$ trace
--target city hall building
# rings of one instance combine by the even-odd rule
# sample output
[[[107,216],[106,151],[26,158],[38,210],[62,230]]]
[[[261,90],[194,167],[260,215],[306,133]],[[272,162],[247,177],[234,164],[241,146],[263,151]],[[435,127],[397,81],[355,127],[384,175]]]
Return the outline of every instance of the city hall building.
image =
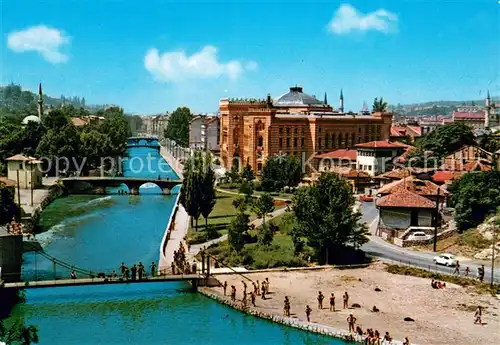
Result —
[[[328,104],[326,94],[323,102],[312,96],[304,93],[302,87],[291,87],[288,92],[274,100],[268,95],[266,100],[254,99],[221,99],[219,104],[220,118],[220,155],[223,166],[227,169],[231,169],[233,165],[244,165],[248,162],[256,173],[260,173],[264,165],[266,157],[281,153],[295,156],[306,165],[306,171],[311,172],[306,162],[311,161],[315,154],[325,153],[333,150],[354,148],[356,144],[389,139],[392,119],[392,113],[370,113],[365,105],[360,113],[344,112],[344,100],[342,91],[340,95],[339,106],[336,110]]]

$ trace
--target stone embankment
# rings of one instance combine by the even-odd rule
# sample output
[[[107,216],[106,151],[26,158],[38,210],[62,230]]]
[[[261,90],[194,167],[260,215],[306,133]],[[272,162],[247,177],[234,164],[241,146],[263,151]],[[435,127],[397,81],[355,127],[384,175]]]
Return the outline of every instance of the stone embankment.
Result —
[[[299,320],[294,318],[288,317],[273,313],[263,312],[255,310],[250,307],[243,307],[242,302],[233,302],[228,298],[214,293],[208,288],[199,288],[199,292],[208,297],[220,303],[228,306],[247,314],[274,322],[282,325],[299,329],[306,331],[340,339],[348,341],[355,341],[359,343],[364,343],[364,336],[352,335],[348,331],[320,324]],[[402,345],[402,341],[393,340],[390,345]]]

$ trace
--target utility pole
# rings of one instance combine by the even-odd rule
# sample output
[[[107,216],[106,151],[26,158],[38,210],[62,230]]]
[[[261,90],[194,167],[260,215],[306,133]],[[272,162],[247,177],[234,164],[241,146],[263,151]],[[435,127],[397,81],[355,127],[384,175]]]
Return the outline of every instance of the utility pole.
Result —
[[[491,277],[490,288],[493,289],[494,283],[494,273],[495,255],[495,248],[497,240],[496,233],[497,235],[497,227],[495,223],[493,225],[493,237],[492,256],[491,273]]]
[[[437,233],[439,221],[439,207],[440,191],[440,187],[438,187],[437,190],[436,208],[435,225],[434,232],[434,236],[433,251],[436,252],[437,246]]]
[[[20,190],[20,183],[19,170],[17,170],[17,191],[18,201],[18,205],[19,211],[18,209],[19,217],[21,217],[21,207]]]

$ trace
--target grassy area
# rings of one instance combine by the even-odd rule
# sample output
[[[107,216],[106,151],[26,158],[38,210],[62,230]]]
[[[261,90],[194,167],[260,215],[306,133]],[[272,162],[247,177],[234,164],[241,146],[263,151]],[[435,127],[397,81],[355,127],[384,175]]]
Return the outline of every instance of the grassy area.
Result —
[[[217,187],[222,190],[226,190],[234,193],[234,192],[238,193],[239,189],[239,184],[234,184],[228,183],[226,184],[219,184]],[[291,200],[293,196],[293,194],[292,193],[288,193],[278,192],[280,193],[275,192],[271,192],[270,195],[276,198]],[[256,197],[260,196],[261,194],[266,193],[263,191],[254,191],[253,196]]]
[[[445,282],[447,282],[459,285],[463,287],[469,287],[473,288],[476,292],[485,293],[496,293],[496,288],[492,291],[489,283],[483,282],[482,283],[475,279],[441,274],[434,272],[427,271],[422,269],[405,266],[387,264],[386,267],[387,272],[394,274],[415,276],[429,279],[433,279]]]
[[[230,250],[228,243],[226,241],[209,248],[209,252],[215,256],[226,265],[231,266],[244,266],[250,269],[258,269],[280,267],[296,267],[307,266],[307,262],[301,257],[295,255],[294,247],[292,239],[290,235],[290,231],[293,226],[293,218],[288,214],[283,214],[276,217],[272,220],[273,224],[277,225],[279,229],[274,235],[272,244],[268,246],[263,246],[255,242],[259,230],[250,231],[250,234],[254,240],[251,243],[247,244],[239,255]]]
[[[457,234],[445,239],[438,241],[437,246],[437,252],[448,252],[457,255],[467,257],[473,257],[477,253],[484,249],[488,248],[491,244],[491,241],[485,238],[475,229],[471,229],[459,234]],[[417,247],[415,249],[431,251],[433,250],[433,244],[430,244]]]

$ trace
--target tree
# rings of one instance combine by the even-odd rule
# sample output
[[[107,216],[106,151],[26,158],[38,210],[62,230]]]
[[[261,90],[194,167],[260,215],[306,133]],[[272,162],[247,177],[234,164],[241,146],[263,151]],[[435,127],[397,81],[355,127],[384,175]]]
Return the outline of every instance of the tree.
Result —
[[[266,215],[273,212],[274,210],[274,201],[272,197],[267,193],[263,193],[254,203],[252,209],[253,207],[253,210],[256,214],[259,219],[261,218],[263,219],[262,223],[264,227],[265,224],[265,219]]]
[[[186,107],[179,107],[170,115],[167,126],[165,130],[165,137],[169,139],[173,140],[178,144],[184,147],[187,147],[189,143],[189,124],[192,118],[192,115],[190,109]]]
[[[16,323],[7,330],[2,321],[0,321],[0,341],[1,341],[9,345],[28,345],[39,342],[38,329],[34,326],[26,326]]]
[[[455,219],[458,229],[465,230],[476,226],[483,222],[488,215],[495,212],[500,203],[500,172],[495,171],[493,172],[477,172],[465,174],[459,179],[455,181],[450,185],[449,190],[451,194],[451,201],[455,209]]]
[[[284,186],[295,187],[300,183],[302,175],[302,171],[300,163],[294,156],[277,155],[272,157],[267,158],[266,162],[262,171],[262,188],[266,191],[280,191]]]
[[[241,178],[247,180],[247,181],[251,181],[255,179],[255,176],[250,165],[248,160],[247,159],[247,163],[243,169],[241,174]]]
[[[292,237],[299,243],[301,238],[307,239],[307,244],[313,249],[317,258],[325,262],[330,262],[331,255],[337,249],[348,247],[357,248],[368,241],[366,227],[361,222],[361,213],[352,211],[355,201],[351,188],[346,180],[337,174],[333,173],[323,173],[317,183],[313,186],[299,189],[293,199],[292,208],[298,221],[292,232]]]
[[[384,101],[382,97],[380,99],[376,98],[374,99],[373,106],[373,112],[383,112],[387,111],[387,109],[388,103]]]
[[[238,183],[242,180],[241,179],[237,166],[233,164],[233,165],[230,170],[231,171],[226,172],[226,174],[225,174],[228,180],[232,183]]]
[[[258,236],[258,243],[264,246],[268,246],[272,244],[274,234],[271,225],[265,224],[263,223],[260,229]]]
[[[14,216],[17,215],[19,210],[17,205],[15,203],[14,194],[14,190],[7,188],[4,183],[0,182],[0,225],[5,224],[11,221]]]
[[[22,134],[21,142],[22,140],[23,153],[29,156],[33,156],[35,155],[38,144],[41,140],[44,134],[44,129],[42,124],[33,121],[29,121],[23,129]]]
[[[229,226],[228,231],[228,242],[231,248],[239,254],[243,248],[245,243],[245,239],[246,239],[248,235],[249,225],[249,215],[244,212],[245,211],[240,211],[232,221]]]
[[[201,184],[200,188],[201,190],[200,211],[205,219],[205,228],[208,232],[208,217],[212,211],[216,203],[215,177],[215,173],[210,163],[211,161],[211,153],[206,153],[205,157],[205,161],[203,175],[201,180]]]
[[[196,153],[191,155],[184,165],[183,177],[184,176],[181,192],[180,201],[186,211],[191,217],[191,225],[192,227],[194,218],[196,221],[196,230],[198,219],[201,213],[200,206],[201,195],[200,182],[200,176],[199,171],[201,163],[199,159],[199,155]]]
[[[246,180],[245,180],[240,184],[239,189],[239,193],[243,194],[245,195],[244,199],[246,203],[251,203],[253,196],[254,187],[253,183]]]

